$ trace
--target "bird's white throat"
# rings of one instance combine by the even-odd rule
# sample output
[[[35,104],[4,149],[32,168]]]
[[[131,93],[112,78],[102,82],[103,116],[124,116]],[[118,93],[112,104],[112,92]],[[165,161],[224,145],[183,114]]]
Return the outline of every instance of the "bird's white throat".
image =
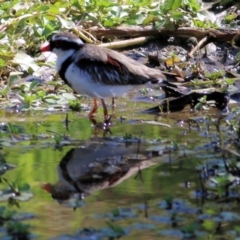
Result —
[[[75,49],[65,51],[60,49],[54,48],[53,51],[57,56],[57,60],[56,65],[57,71],[59,72],[64,61],[69,57],[73,55],[76,50],[73,50]]]

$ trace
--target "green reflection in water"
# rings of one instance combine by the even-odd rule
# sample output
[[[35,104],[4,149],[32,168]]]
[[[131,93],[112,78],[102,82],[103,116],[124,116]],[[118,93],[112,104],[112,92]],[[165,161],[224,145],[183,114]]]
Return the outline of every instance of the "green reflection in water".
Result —
[[[23,147],[4,148],[8,154],[7,161],[17,165],[17,168],[8,172],[3,176],[12,180],[18,179],[18,181],[30,183],[34,197],[30,201],[20,203],[21,208],[17,211],[35,213],[38,218],[28,221],[33,227],[33,232],[40,235],[45,239],[61,234],[74,232],[80,228],[87,227],[96,227],[105,226],[105,222],[98,219],[90,218],[94,214],[107,212],[119,206],[131,206],[132,204],[143,203],[146,199],[149,201],[163,197],[167,193],[176,192],[176,187],[184,178],[185,173],[177,174],[168,178],[160,176],[158,166],[152,167],[143,171],[143,175],[144,183],[139,179],[132,177],[114,188],[106,189],[100,192],[96,192],[86,200],[88,206],[74,211],[59,204],[53,200],[49,194],[44,191],[40,186],[44,183],[54,183],[58,182],[57,169],[58,164],[62,158],[71,147],[63,147],[62,151],[54,150],[53,139],[49,138],[45,140],[40,140],[33,146],[29,146],[30,140],[20,144],[25,146]],[[18,125],[23,126],[26,134],[31,134],[38,123],[37,129],[33,134],[39,134],[43,133],[53,135],[52,131],[58,134],[65,134],[73,138],[84,140],[89,139],[92,135],[93,129],[90,122],[83,114],[73,113],[68,114],[70,122],[69,131],[66,130],[64,124],[65,114],[54,114],[48,115],[40,113],[36,113],[30,116],[12,117],[11,121]],[[135,137],[139,137],[143,139],[163,139],[165,138],[175,140],[182,138],[180,130],[175,128],[168,128],[156,125],[147,124],[140,121],[132,123],[128,121],[129,117],[125,122],[121,123],[117,120],[114,120],[114,125],[112,129],[114,136],[123,136],[127,133]],[[138,114],[131,118],[133,119],[154,121],[154,116]],[[162,118],[163,122],[171,124],[172,120]],[[46,147],[45,142],[47,142],[53,145]],[[46,123],[50,126],[43,126],[42,123]],[[22,118],[24,121],[17,122]]]

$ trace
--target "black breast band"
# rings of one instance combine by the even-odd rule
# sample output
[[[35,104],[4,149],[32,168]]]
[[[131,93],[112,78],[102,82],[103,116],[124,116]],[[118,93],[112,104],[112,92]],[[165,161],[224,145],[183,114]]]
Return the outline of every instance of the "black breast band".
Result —
[[[68,57],[62,64],[59,72],[59,75],[64,82],[66,84],[70,86],[71,87],[70,83],[68,81],[65,76],[65,74],[67,70],[67,69],[73,62],[74,56],[76,54],[73,54],[73,55]]]

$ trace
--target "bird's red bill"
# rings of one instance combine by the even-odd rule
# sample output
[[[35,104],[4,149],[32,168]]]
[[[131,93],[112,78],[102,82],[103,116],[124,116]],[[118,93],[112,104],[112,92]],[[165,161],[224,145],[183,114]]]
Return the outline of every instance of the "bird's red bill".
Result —
[[[50,50],[50,44],[45,45],[47,44],[44,45],[40,47],[42,48],[40,48],[41,52],[51,51]]]
[[[52,193],[53,188],[51,184],[47,183],[42,185],[42,189],[46,190],[48,193]]]

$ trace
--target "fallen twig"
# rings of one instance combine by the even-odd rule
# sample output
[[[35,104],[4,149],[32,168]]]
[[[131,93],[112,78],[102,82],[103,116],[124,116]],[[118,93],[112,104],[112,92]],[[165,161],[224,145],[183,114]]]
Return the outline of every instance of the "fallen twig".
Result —
[[[150,40],[151,39],[155,38],[153,37],[139,37],[137,38],[126,40],[113,42],[100,44],[99,46],[113,49],[124,48],[135,45],[142,44]]]
[[[200,28],[184,27],[176,29],[173,31],[165,29],[155,29],[151,26],[142,27],[140,26],[123,26],[125,27],[120,27],[108,29],[96,28],[96,27],[88,29],[90,30],[88,31],[98,38],[106,37],[107,38],[115,38],[128,37],[153,36],[175,36],[188,38],[191,37],[196,37],[197,39],[201,39],[207,36],[207,35],[211,35],[213,37],[214,41],[230,41],[238,34],[240,34],[240,30],[218,29],[206,29]]]
[[[77,29],[75,26],[73,29],[72,27],[72,30],[75,34],[88,43],[92,44],[96,42],[97,42],[96,38],[90,33],[85,30],[81,29]],[[87,35],[89,36],[86,36]]]
[[[191,51],[188,55],[191,59],[192,58],[194,53],[202,47],[208,40],[208,36],[205,36],[205,37],[198,42],[198,43]]]

